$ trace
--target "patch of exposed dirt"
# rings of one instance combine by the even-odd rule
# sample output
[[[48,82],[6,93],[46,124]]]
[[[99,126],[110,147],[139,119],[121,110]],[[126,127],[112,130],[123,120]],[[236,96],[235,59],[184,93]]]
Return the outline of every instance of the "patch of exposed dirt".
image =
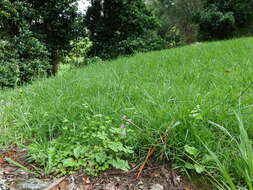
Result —
[[[132,170],[129,172],[124,172],[117,170],[110,170],[97,177],[89,177],[84,175],[82,171],[79,171],[76,175],[66,176],[58,180],[46,179],[34,179],[32,174],[27,171],[21,170],[18,166],[7,161],[9,159],[19,163],[26,168],[30,170],[32,167],[26,163],[24,157],[26,150],[16,151],[18,150],[11,150],[7,151],[0,151],[0,186],[0,190],[66,190],[195,190],[196,188],[190,183],[185,180],[167,165],[154,166],[147,164],[141,174],[140,178],[136,179],[137,170]],[[2,182],[2,189],[1,187]]]

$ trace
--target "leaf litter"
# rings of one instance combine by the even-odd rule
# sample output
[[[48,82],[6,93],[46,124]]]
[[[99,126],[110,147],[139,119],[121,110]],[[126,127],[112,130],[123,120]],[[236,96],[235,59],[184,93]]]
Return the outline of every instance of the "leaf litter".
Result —
[[[169,164],[163,165],[154,165],[150,162],[146,163],[146,167],[142,170],[142,174],[136,179],[137,169],[133,169],[128,172],[112,169],[109,170],[103,173],[98,177],[92,177],[86,176],[82,170],[80,170],[75,174],[66,176],[60,179],[46,178],[34,178],[34,167],[33,167],[25,162],[25,158],[26,150],[14,150],[0,151],[0,190],[195,190],[194,186],[181,177],[177,172],[169,167]]]

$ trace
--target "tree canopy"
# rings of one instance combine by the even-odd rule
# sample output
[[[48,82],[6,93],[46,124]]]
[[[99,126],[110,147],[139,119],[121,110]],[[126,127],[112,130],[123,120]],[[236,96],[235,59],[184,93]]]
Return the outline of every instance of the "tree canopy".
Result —
[[[77,0],[50,0],[46,1],[28,0],[3,0],[0,4],[1,9],[0,16],[0,29],[2,36],[9,39],[21,35],[25,33],[25,31],[29,31],[31,35],[45,45],[47,50],[49,52],[50,64],[53,66],[51,71],[54,75],[57,71],[57,66],[59,62],[61,54],[71,48],[70,41],[78,37],[83,35],[85,31],[84,26],[82,23],[83,16],[78,12]]]
[[[217,0],[205,0],[203,3],[203,10],[199,12],[197,18],[197,22],[200,27],[199,34],[200,32],[200,40],[205,40],[220,39],[231,38],[229,37],[244,35],[253,31],[253,0],[227,0],[223,1]]]
[[[162,42],[154,33],[159,26],[159,22],[151,10],[148,8],[143,0],[134,0],[136,1],[128,0],[91,0],[91,6],[88,8],[86,16],[86,25],[89,31],[89,36],[93,43],[90,53],[91,56],[98,56],[102,58],[113,58],[122,55],[131,54],[137,51],[143,51],[150,45],[149,49],[154,49],[158,48]],[[158,44],[153,44],[154,40],[156,40]]]

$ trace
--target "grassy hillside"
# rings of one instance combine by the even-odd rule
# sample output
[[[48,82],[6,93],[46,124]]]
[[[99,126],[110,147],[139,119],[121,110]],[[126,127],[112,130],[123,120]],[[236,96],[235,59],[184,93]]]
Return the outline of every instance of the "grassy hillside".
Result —
[[[238,181],[244,178],[237,167],[241,164],[234,157],[238,157],[239,151],[234,141],[228,136],[227,131],[232,137],[238,138],[240,132],[235,112],[240,113],[238,118],[242,119],[251,139],[253,135],[252,123],[253,119],[252,114],[253,86],[252,82],[253,70],[253,37],[235,40],[198,44],[174,49],[135,55],[131,57],[125,57],[101,64],[94,64],[81,69],[70,70],[53,78],[41,80],[22,88],[0,92],[0,141],[3,147],[12,144],[29,147],[30,153],[30,159],[36,161],[42,165],[48,173],[56,170],[64,173],[84,165],[96,170],[102,170],[111,165],[118,168],[127,169],[124,159],[139,160],[144,157],[148,149],[153,146],[157,147],[155,154],[157,160],[172,160],[175,165],[185,171],[193,170],[199,173],[203,172],[227,183],[226,178],[219,177],[215,171],[220,167],[212,155],[213,151],[222,162],[222,166],[237,180],[233,181],[242,186]],[[84,157],[76,154],[83,151]],[[80,159],[85,159],[86,163],[81,162]],[[160,138],[166,134],[168,138]],[[83,148],[89,146],[89,150]]]

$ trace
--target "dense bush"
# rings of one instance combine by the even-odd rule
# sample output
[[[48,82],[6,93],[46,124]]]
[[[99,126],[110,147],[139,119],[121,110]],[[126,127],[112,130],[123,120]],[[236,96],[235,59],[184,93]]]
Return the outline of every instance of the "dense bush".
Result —
[[[49,55],[44,45],[35,38],[32,35],[28,30],[20,35],[15,37],[9,41],[4,41],[0,42],[0,86],[7,86],[11,87],[27,82],[31,81],[33,79],[45,74],[45,71],[49,69],[49,61],[48,57]]]
[[[226,39],[231,37],[252,34],[253,32],[252,28],[253,24],[252,22],[253,18],[253,13],[252,9],[253,5],[253,0],[232,0],[228,1],[228,0],[224,1],[214,0],[205,0],[203,9],[199,12],[195,18],[200,27],[199,32],[200,36],[200,40]]]
[[[198,18],[198,20],[200,28],[200,39],[203,40],[222,39],[232,37],[234,33],[236,28],[235,23],[234,13],[232,12],[226,12],[224,13],[218,9],[218,7],[214,5],[212,5],[203,11],[202,11]]]
[[[43,1],[31,0],[27,1],[21,0],[17,0],[13,1],[9,0],[0,1],[0,40],[8,42],[8,46],[3,44],[1,46],[1,75],[0,86],[12,86],[31,81],[32,78],[42,75],[46,72],[49,75],[56,74],[58,65],[64,52],[69,51],[71,47],[70,42],[85,33],[82,23],[82,15],[77,10],[77,0],[59,0]]]
[[[11,47],[9,43],[5,41],[1,41],[3,42],[0,42],[0,86],[12,86],[18,83],[19,79],[18,57],[17,51]]]
[[[117,44],[116,46],[116,48],[118,44],[118,48],[116,50],[120,51],[117,53],[119,54],[127,54],[125,55],[132,54],[138,52],[145,52],[153,50],[158,50],[166,47],[165,45],[165,41],[159,36],[155,34],[153,34],[151,30],[149,34],[138,37],[131,36],[125,40],[122,41]]]
[[[147,35],[143,36],[135,37],[137,36],[129,36],[128,38],[120,40],[114,39],[113,38],[111,42],[108,41],[95,44],[94,45],[89,52],[90,57],[91,56],[95,56],[96,55],[102,58],[103,59],[108,59],[115,58],[121,55],[131,55],[135,53],[142,52],[146,52],[154,50],[158,50],[162,49],[166,47],[166,42],[160,37],[159,36],[150,34],[150,36]]]

